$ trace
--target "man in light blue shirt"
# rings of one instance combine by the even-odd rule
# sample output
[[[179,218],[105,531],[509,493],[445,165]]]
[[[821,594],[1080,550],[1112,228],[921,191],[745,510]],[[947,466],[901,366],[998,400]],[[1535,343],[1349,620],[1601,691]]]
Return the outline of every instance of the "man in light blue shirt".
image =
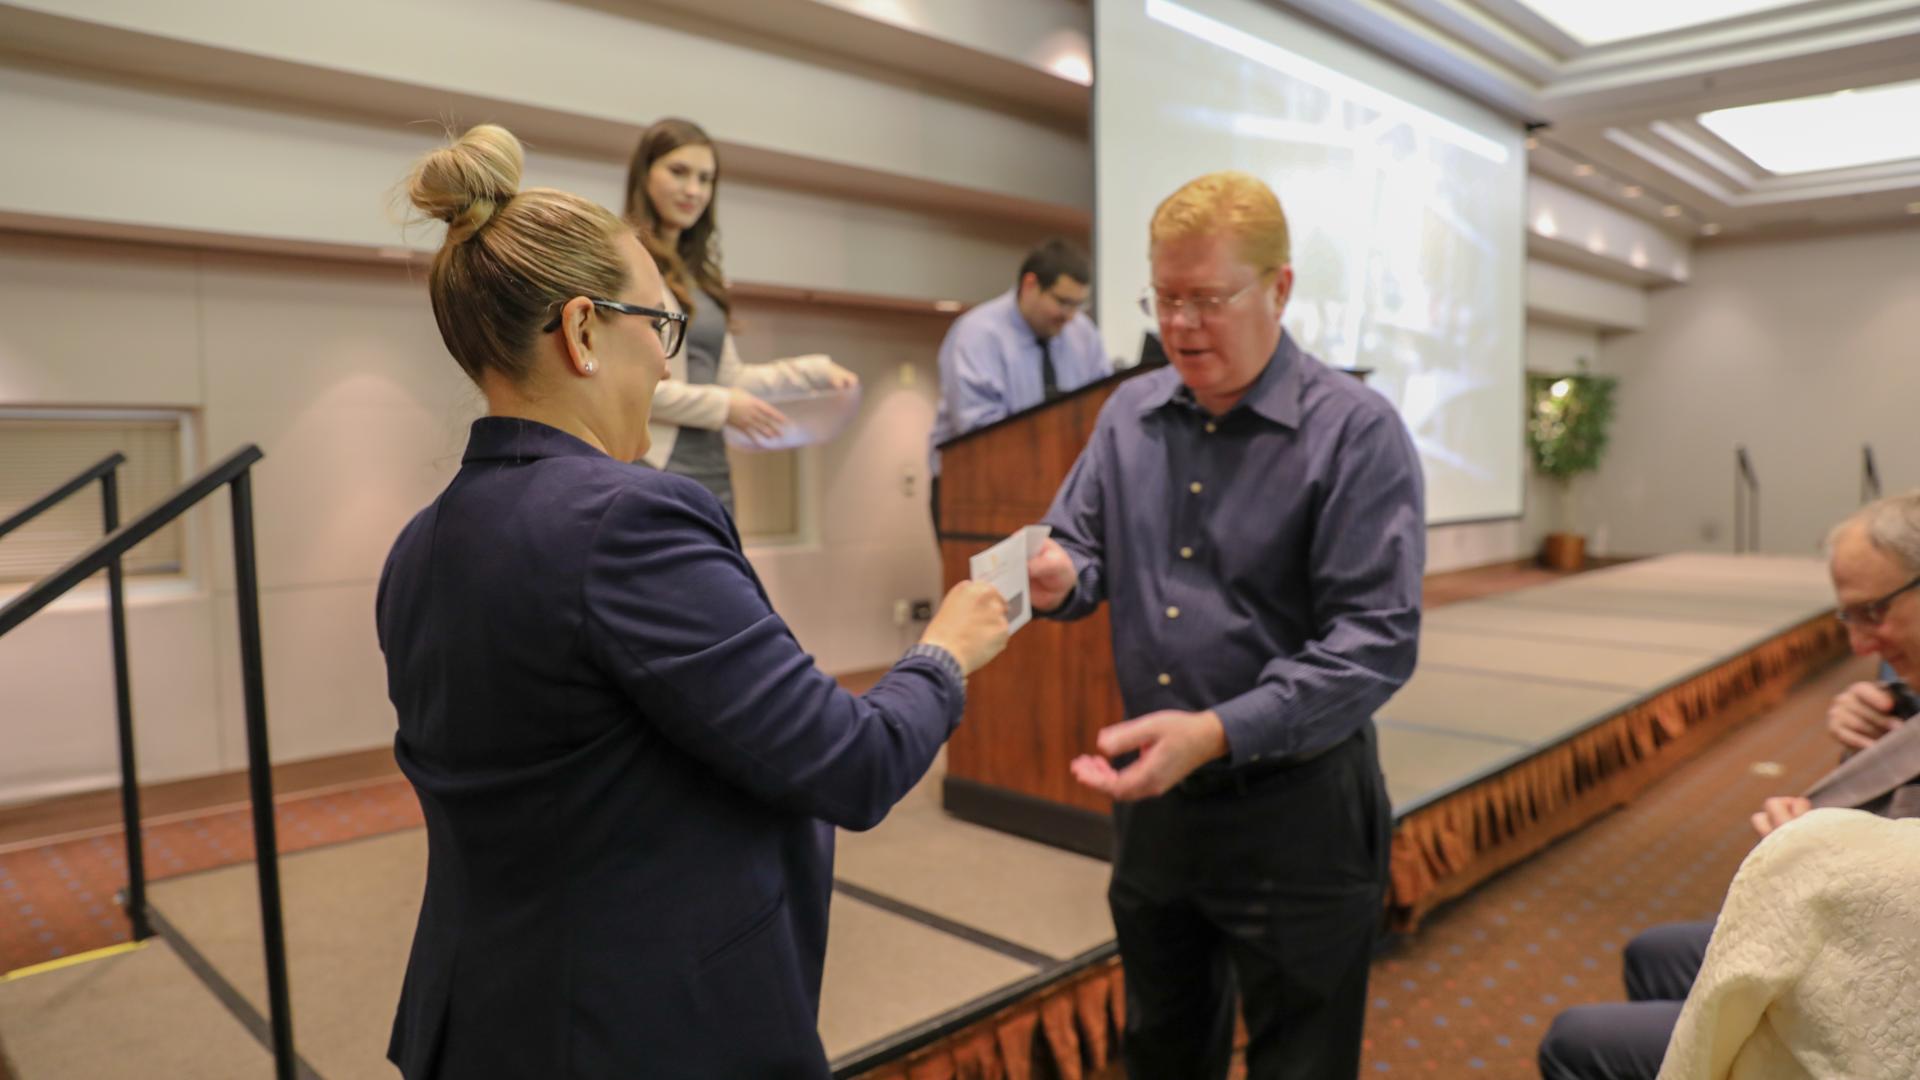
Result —
[[[953,322],[939,352],[941,402],[929,442],[936,514],[941,443],[1108,376],[1114,371],[1097,329],[1081,310],[1088,299],[1091,276],[1087,253],[1068,241],[1053,238],[1031,251],[1021,265],[1015,288],[971,309]]]

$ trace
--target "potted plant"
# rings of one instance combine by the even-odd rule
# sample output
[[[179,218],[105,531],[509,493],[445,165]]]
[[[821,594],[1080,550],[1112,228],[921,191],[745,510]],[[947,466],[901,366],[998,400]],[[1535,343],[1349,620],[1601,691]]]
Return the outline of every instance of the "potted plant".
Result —
[[[1553,569],[1578,571],[1584,564],[1585,538],[1574,528],[1570,481],[1576,475],[1597,469],[1606,447],[1616,385],[1615,378],[1588,374],[1586,358],[1580,358],[1578,373],[1561,375],[1528,373],[1529,411],[1526,430],[1534,466],[1553,481],[1558,491],[1557,531],[1544,538],[1542,562]]]

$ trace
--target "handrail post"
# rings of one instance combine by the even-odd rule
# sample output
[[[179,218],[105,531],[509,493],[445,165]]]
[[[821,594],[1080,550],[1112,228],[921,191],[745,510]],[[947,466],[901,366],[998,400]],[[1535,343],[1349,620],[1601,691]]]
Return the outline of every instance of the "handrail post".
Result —
[[[1759,486],[1750,457],[1744,445],[1737,445],[1734,490],[1735,533],[1734,544],[1736,553],[1759,552]]]
[[[117,730],[128,883],[125,906],[131,923],[131,936],[136,942],[155,936],[149,918],[146,899],[143,840],[132,712],[126,628],[123,561],[117,554],[107,565],[110,628],[115,685]],[[100,475],[105,533],[109,535],[119,528],[119,497],[116,471],[110,468]]]
[[[249,467],[230,481],[238,615],[248,751],[248,763],[272,1038],[277,1078],[295,1080],[295,1059],[281,905],[270,754],[268,746],[258,590]]]
[[[1736,446],[1736,466],[1734,478],[1734,550],[1735,554],[1746,553],[1745,529],[1746,525],[1745,494],[1744,449]]]

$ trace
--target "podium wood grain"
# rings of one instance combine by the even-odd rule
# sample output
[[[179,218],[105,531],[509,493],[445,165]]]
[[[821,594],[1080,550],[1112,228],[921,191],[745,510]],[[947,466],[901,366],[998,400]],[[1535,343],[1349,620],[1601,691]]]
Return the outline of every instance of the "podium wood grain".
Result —
[[[1059,808],[1065,818],[1083,825],[1089,815],[1109,815],[1111,802],[1073,781],[1067,767],[1074,756],[1093,751],[1096,732],[1124,717],[1113,668],[1108,614],[1104,605],[1094,616],[1067,624],[1034,618],[993,663],[970,678],[964,722],[949,744],[947,805],[955,814],[1081,850],[1089,845],[1049,830],[1047,808]],[[969,577],[969,558],[1025,525],[1040,521],[1093,431],[1100,409],[1119,383],[1148,369],[1135,368],[950,442],[942,448],[941,551],[946,588]],[[1006,813],[971,813],[983,797],[1002,801],[1021,822],[1009,822]],[[956,803],[955,780],[970,796]]]

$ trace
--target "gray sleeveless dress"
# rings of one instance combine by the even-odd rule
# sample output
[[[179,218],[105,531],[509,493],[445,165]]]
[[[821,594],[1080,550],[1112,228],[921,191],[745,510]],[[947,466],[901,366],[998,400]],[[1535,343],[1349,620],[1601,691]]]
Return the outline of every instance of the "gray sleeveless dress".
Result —
[[[731,516],[735,508],[725,441],[722,431],[682,425],[665,467],[667,471],[687,476],[699,482],[716,496]],[[696,308],[689,325],[685,344],[687,380],[692,385],[709,385],[717,382],[720,359],[727,330],[726,314],[715,299],[703,290],[695,289]]]

